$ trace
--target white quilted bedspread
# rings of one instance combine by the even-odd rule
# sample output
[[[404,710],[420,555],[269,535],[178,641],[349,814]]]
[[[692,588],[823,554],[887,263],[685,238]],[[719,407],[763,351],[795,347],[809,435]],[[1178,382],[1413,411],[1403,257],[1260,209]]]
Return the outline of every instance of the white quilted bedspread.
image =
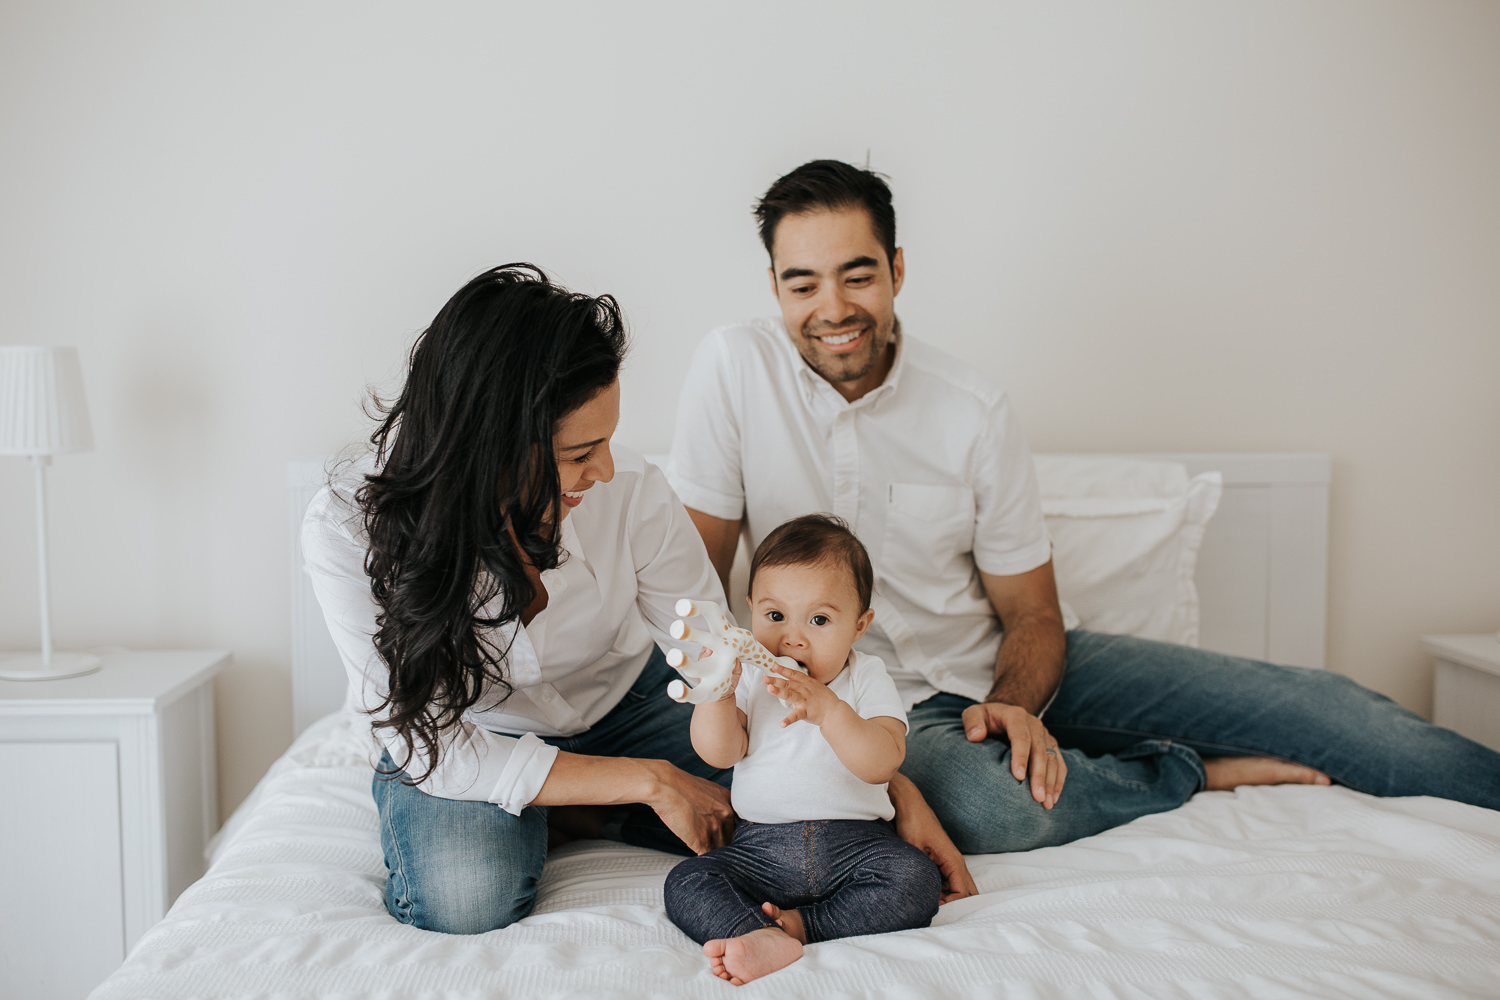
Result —
[[[395,923],[382,908],[383,872],[364,733],[351,716],[331,716],[312,726],[274,766],[219,838],[211,869],[140,942],[124,965],[93,994],[94,1000],[206,997],[324,998],[513,997],[723,997],[831,1000],[844,997],[1168,998],[1273,997],[1492,997],[1500,995],[1500,813],[1429,798],[1379,800],[1342,789],[1283,787],[1199,795],[1186,806],[1068,846],[969,861],[982,895],[945,906],[930,929],[817,944],[795,966],[738,989],[711,977],[697,947],[668,922],[661,904],[661,879],[676,859],[650,851],[596,842],[568,845],[549,859],[535,915],[505,930],[468,938],[420,931]]]

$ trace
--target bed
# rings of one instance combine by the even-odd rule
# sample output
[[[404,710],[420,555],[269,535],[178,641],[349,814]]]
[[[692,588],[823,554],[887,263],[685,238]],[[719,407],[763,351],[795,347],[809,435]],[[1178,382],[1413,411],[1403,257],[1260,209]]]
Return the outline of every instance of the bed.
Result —
[[[384,874],[369,780],[369,729],[343,706],[343,677],[303,578],[293,569],[294,697],[298,736],[210,845],[211,865],[93,995],[94,999],[217,997],[698,997],[711,995],[789,998],[886,997],[1488,997],[1500,992],[1500,813],[1431,798],[1377,799],[1340,788],[1276,787],[1200,794],[1183,807],[1063,847],[969,858],[980,895],[945,905],[931,928],[818,944],[789,969],[737,988],[712,978],[698,949],[666,919],[661,884],[675,858],[618,844],[586,841],[560,847],[548,860],[535,914],[508,929],[465,939],[400,926],[383,911]],[[1193,585],[1173,592],[1192,604],[1191,627],[1205,647],[1322,667],[1329,461],[1321,455],[1168,455],[1200,489],[1198,533],[1178,531],[1194,551],[1151,556]],[[1090,529],[1089,512],[1111,516],[1165,514],[1141,496],[1096,498],[1072,506],[1075,521],[1053,532],[1061,547],[1068,531]],[[288,468],[291,509],[298,516],[322,472],[314,459]]]

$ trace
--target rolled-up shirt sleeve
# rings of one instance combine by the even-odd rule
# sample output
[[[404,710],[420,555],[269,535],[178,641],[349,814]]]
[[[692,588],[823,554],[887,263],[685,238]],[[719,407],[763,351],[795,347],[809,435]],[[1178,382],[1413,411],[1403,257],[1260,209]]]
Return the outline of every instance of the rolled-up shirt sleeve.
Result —
[[[303,521],[301,536],[305,567],[347,674],[354,708],[377,718],[388,694],[388,670],[373,645],[378,608],[364,566],[366,549],[359,526],[359,516],[347,499],[326,488],[314,498]],[[535,735],[510,736],[494,733],[465,719],[441,732],[438,765],[415,786],[430,795],[452,799],[490,802],[516,815],[538,795],[559,752]],[[404,741],[389,727],[375,727],[375,737],[396,764],[415,776],[427,769],[420,748],[412,761]]]

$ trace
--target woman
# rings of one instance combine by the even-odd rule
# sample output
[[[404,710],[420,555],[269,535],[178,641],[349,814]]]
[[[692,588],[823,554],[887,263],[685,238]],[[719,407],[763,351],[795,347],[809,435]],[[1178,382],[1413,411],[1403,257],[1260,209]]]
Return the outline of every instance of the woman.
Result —
[[[387,868],[386,907],[400,921],[445,932],[474,933],[505,926],[530,913],[547,847],[549,810],[590,804],[596,834],[679,852],[702,853],[726,843],[735,823],[725,787],[729,773],[706,766],[690,748],[690,708],[664,696],[672,674],[661,652],[679,598],[723,601],[720,584],[694,527],[659,471],[611,442],[619,414],[618,372],[625,349],[624,323],[614,299],[568,293],[532,265],[516,264],[483,273],[453,296],[413,347],[406,384],[373,435],[374,454],[340,473],[309,507],[302,534],[307,568],[356,694],[384,751],[373,783]],[[959,858],[924,805],[907,807],[898,796],[914,842],[946,860],[960,887],[973,891]]]

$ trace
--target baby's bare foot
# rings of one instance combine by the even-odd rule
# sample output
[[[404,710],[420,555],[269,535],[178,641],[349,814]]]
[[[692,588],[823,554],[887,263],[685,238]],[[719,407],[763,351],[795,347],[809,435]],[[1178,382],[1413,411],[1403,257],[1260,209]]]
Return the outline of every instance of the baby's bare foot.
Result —
[[[794,908],[784,911],[771,902],[765,902],[762,907],[763,911],[776,922],[779,927],[801,944],[807,944],[807,938],[803,921],[799,910]]]
[[[711,972],[734,985],[742,985],[785,967],[801,957],[803,945],[778,927],[765,927],[736,938],[710,940],[703,949],[710,962]]]
[[[705,954],[709,959],[711,971],[715,976],[728,981],[731,977],[724,964],[724,957],[728,944],[732,939],[714,939],[704,943],[703,950]]]
[[[1229,790],[1242,785],[1303,784],[1330,785],[1332,781],[1323,773],[1308,767],[1272,758],[1260,757],[1219,757],[1203,759],[1207,781],[1207,790]]]

